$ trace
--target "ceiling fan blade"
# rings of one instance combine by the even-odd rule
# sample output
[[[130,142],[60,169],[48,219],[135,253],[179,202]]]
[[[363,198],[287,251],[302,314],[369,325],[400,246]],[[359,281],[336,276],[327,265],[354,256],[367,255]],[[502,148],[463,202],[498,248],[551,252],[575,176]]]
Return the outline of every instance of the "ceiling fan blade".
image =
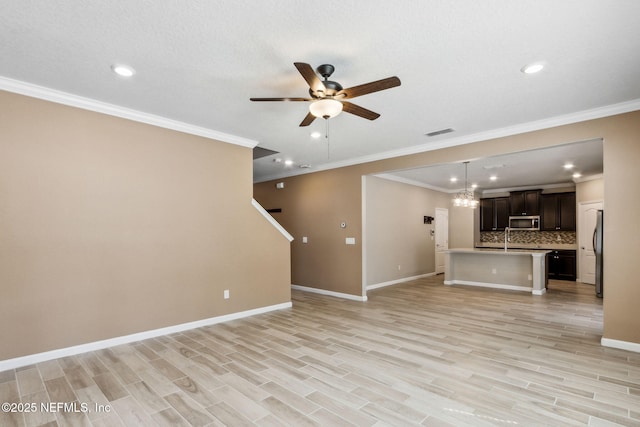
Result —
[[[336,96],[338,98],[343,97],[343,99],[355,98],[356,97],[375,92],[395,87],[400,86],[401,83],[398,77],[395,76],[391,77],[368,83],[341,90]]]
[[[308,98],[288,97],[284,97],[282,98],[250,98],[251,101],[311,101],[314,99]]]
[[[370,110],[364,108],[352,103],[344,101],[341,101],[343,105],[343,111],[362,117],[369,120],[376,120],[381,115]]]
[[[299,126],[302,127],[308,126],[314,121],[316,117],[309,112],[300,124]]]
[[[309,64],[296,62],[294,64],[311,89],[314,93],[318,91],[323,92],[326,90],[324,85],[317,75],[313,69]]]

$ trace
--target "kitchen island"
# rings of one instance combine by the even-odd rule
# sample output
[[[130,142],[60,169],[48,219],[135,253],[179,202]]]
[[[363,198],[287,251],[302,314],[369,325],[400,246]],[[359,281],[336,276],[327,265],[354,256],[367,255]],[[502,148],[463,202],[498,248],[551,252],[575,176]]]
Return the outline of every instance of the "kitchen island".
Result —
[[[445,272],[444,285],[468,285],[530,292],[535,295],[543,295],[546,291],[547,277],[546,255],[550,250],[505,249],[482,249],[448,249],[445,258]]]

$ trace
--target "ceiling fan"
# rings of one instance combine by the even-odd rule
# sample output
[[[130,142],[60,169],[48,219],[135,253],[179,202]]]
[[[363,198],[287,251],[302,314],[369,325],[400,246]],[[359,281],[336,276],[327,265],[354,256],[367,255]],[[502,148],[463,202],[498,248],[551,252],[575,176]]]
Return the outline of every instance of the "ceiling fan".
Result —
[[[381,115],[345,100],[398,86],[401,84],[399,78],[395,76],[345,89],[337,82],[328,80],[335,70],[334,66],[327,64],[320,65],[316,70],[325,80],[320,80],[310,65],[305,63],[295,62],[295,66],[309,86],[310,98],[298,98],[294,97],[278,98],[250,98],[251,101],[304,101],[311,102],[308,113],[299,126],[308,126],[318,117],[327,119],[335,116],[343,111],[371,120],[377,119]]]

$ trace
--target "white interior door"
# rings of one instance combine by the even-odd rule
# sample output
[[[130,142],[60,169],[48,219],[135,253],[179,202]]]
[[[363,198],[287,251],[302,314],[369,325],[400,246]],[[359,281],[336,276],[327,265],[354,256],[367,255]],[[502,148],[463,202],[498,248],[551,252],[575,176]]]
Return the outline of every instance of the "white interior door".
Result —
[[[596,225],[597,215],[597,211],[603,207],[603,202],[590,202],[588,203],[580,203],[579,208],[578,238],[579,244],[579,278],[581,282],[589,284],[595,284],[596,259],[593,244],[593,235]]]
[[[444,273],[445,269],[445,251],[448,250],[448,232],[449,228],[448,217],[448,209],[444,208],[435,208],[435,235],[436,245],[435,250],[436,274]]]

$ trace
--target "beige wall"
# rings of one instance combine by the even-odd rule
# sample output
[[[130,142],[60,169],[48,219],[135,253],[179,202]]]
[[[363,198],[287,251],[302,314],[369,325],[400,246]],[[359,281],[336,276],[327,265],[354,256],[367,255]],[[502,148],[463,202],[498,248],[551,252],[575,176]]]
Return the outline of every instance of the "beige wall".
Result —
[[[475,222],[479,209],[473,209],[453,206],[451,202],[452,195],[448,193],[447,198],[449,202],[449,248],[471,248],[475,246]],[[479,230],[479,225],[476,226]]]
[[[640,169],[637,165],[640,161],[640,113],[636,112],[630,120],[619,120],[610,124],[610,137],[605,137],[604,150],[604,209],[606,213],[604,217],[604,291],[604,336],[607,338],[640,343],[640,316],[637,303],[640,299],[640,288],[637,284],[638,278],[636,266],[640,257],[640,224],[637,219],[640,211],[640,202],[636,199],[628,197],[629,183],[640,183]]]
[[[611,339],[640,343],[640,316],[633,306],[640,298],[640,287],[634,285],[638,275],[633,267],[640,255],[640,225],[636,218],[640,208],[640,202],[628,198],[623,191],[629,182],[640,182],[640,168],[636,167],[640,160],[640,111],[465,145],[288,178],[285,180],[290,187],[298,190],[275,195],[274,181],[254,185],[256,199],[268,205],[273,201],[288,207],[287,220],[299,230],[313,229],[318,234],[335,235],[334,224],[326,218],[326,213],[335,210],[339,216],[349,217],[351,227],[361,229],[361,176],[393,170],[458,161],[599,138],[604,138],[604,191],[605,197],[607,245],[604,263],[605,284],[604,315],[604,337]],[[332,238],[319,250],[292,246],[292,260],[304,258],[304,262],[292,262],[292,274],[298,284],[358,295],[361,289],[362,259],[362,248],[358,245],[346,248],[341,240]],[[331,257],[339,258],[341,262],[328,269],[326,260]]]
[[[366,183],[366,285],[368,286],[414,276],[435,272],[435,239],[431,238],[430,230],[435,230],[435,221],[431,224],[424,224],[423,217],[427,215],[435,217],[435,207],[448,208],[450,204],[450,196],[445,193],[368,175]]]
[[[252,153],[250,149],[0,91],[0,344],[0,360],[136,333],[290,301],[290,243],[252,207]],[[230,300],[223,300],[223,289],[230,289]]]
[[[581,203],[595,201],[600,201],[604,199],[604,181],[601,177],[597,179],[595,179],[578,183],[577,182],[575,190],[576,192],[576,203]]]
[[[361,207],[361,175],[354,176],[345,168],[305,175],[305,179],[285,179],[254,186],[254,198],[267,209],[281,208],[283,212],[272,215],[294,238],[291,247],[291,272],[293,284],[355,295],[362,295],[362,270],[361,266],[362,234]],[[345,237],[354,237],[357,245],[345,245]],[[285,182],[285,188],[279,190],[275,188],[275,182]],[[302,243],[303,236],[308,238],[308,243]],[[340,228],[341,222],[346,222],[346,228]]]

